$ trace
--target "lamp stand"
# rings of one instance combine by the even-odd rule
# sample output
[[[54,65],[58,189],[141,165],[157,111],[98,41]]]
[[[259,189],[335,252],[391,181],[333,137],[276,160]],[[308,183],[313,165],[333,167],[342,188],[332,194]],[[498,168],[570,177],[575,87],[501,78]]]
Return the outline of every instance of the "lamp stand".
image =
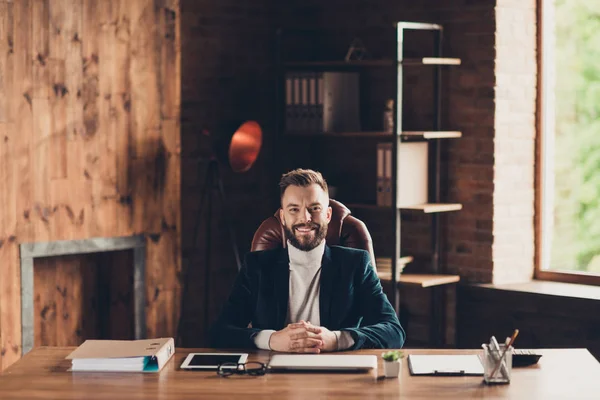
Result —
[[[209,283],[211,271],[210,265],[211,257],[211,227],[213,199],[214,191],[219,196],[218,201],[224,211],[223,213],[238,271],[242,268],[234,230],[226,208],[226,198],[220,170],[219,163],[216,158],[210,158],[206,170],[204,182],[201,193],[200,206],[197,213],[194,229],[193,243],[195,247],[197,244],[202,212],[206,202],[205,243],[205,270],[204,279],[205,283],[204,294],[204,326],[208,329],[209,321],[209,308],[210,296]],[[182,331],[183,326],[182,322],[184,314],[185,302],[189,284],[189,271],[190,267],[186,266],[183,272],[183,288],[181,297],[180,314],[177,331],[177,337],[178,345],[181,345]],[[199,165],[198,176],[201,176],[201,168],[203,164],[202,161]]]

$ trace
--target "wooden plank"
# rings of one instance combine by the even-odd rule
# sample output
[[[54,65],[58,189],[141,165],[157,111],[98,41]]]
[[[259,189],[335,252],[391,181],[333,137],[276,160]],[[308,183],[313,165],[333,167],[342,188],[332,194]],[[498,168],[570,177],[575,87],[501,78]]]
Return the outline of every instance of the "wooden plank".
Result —
[[[29,149],[32,132],[32,82],[31,51],[31,15],[32,9],[30,1],[24,0],[13,3],[13,87],[10,99],[12,109],[11,114],[14,119],[14,132],[9,139],[13,144],[11,151],[14,168],[13,173],[15,178],[13,196],[15,196],[16,206],[15,214],[22,222],[17,224],[16,231],[12,233],[12,244],[2,248],[9,253],[4,253],[1,259],[6,261],[1,268],[2,278],[1,300],[2,304],[0,319],[2,341],[1,350],[3,368],[20,358],[21,348],[20,277],[20,269],[16,240],[31,240],[33,236],[30,222],[27,217],[31,211],[31,187],[33,183],[30,176],[29,161],[30,154]]]
[[[82,304],[81,299],[81,267],[80,263],[81,257],[73,256],[62,256],[60,257],[51,257],[57,261],[55,265],[55,285],[51,285],[50,281],[41,282],[41,285],[54,286],[55,297],[56,301],[56,333],[54,346],[74,346],[78,345],[77,341],[72,338],[77,335],[77,318],[81,313]]]
[[[117,207],[118,195],[116,187],[116,157],[114,134],[111,122],[112,77],[111,70],[114,64],[113,54],[116,26],[114,22],[113,2],[98,2],[95,17],[95,22],[98,26],[97,55],[98,61],[97,65],[98,69],[97,125],[98,129],[95,136],[97,155],[97,175],[93,177],[92,195],[94,206],[94,213],[99,236],[106,237],[113,236],[117,229]]]
[[[82,46],[83,24],[83,5],[82,0],[73,0],[69,2],[69,9],[66,14],[64,27],[66,40],[65,47],[66,51],[65,58],[65,85],[68,92],[67,97],[67,146],[68,156],[67,161],[68,177],[78,180],[85,176],[83,165],[83,157],[81,153],[80,139],[84,136],[83,99],[83,61]],[[78,204],[70,204],[75,210],[82,206]]]
[[[458,131],[404,131],[400,134],[406,138],[414,138],[433,139],[456,138],[462,137],[462,132]]]
[[[55,59],[64,60],[67,52],[67,41],[72,39],[67,24],[67,19],[70,12],[69,10],[70,2],[66,2],[62,0],[49,0],[48,7],[49,5],[49,58]]]
[[[133,211],[132,192],[130,175],[130,163],[132,135],[132,122],[130,113],[131,107],[130,54],[130,33],[129,0],[117,0],[114,4],[115,15],[116,19],[115,38],[113,45],[113,65],[111,69],[111,90],[112,96],[111,100],[112,112],[110,121],[113,139],[115,140],[116,187],[119,207],[118,211],[117,230],[116,235],[129,235],[133,233]]]
[[[411,64],[411,61],[417,64],[421,63],[425,65],[460,65],[462,60],[458,58],[430,57],[423,57],[425,58],[412,60],[407,59],[405,64]],[[403,64],[405,63],[403,60]]]
[[[84,130],[79,144],[82,150],[82,161],[83,173],[86,179],[82,185],[87,198],[83,206],[85,211],[86,221],[84,225],[86,236],[90,237],[101,236],[98,219],[95,209],[98,199],[94,197],[97,193],[96,187],[99,183],[99,138],[98,134],[100,126],[98,104],[100,100],[99,85],[99,48],[100,26],[98,15],[101,11],[100,2],[92,0],[83,0],[83,25],[82,44],[83,66],[83,80],[82,84],[83,118]]]
[[[401,210],[419,210],[425,213],[431,213],[444,212],[457,211],[462,209],[462,204],[456,204],[450,203],[446,204],[440,203],[424,203],[426,204],[421,204],[409,206],[403,206]]]
[[[49,0],[49,74],[52,129],[52,141],[50,145],[49,162],[49,171],[50,179],[65,179],[67,175],[67,113],[69,90],[67,86],[65,59],[66,55],[67,41],[71,39],[66,25],[68,10],[68,3],[60,0]],[[51,196],[51,203],[56,206]],[[54,225],[62,226],[55,221]]]
[[[70,239],[87,237],[85,204],[89,201],[89,185],[86,185],[87,180],[84,166],[83,151],[81,142],[84,134],[83,113],[83,63],[82,59],[83,11],[82,0],[72,0],[66,6],[62,0],[54,0],[51,4],[51,10],[61,6],[67,8],[64,12],[64,21],[61,31],[61,38],[65,41],[60,45],[55,45],[56,49],[64,46],[65,78],[65,112],[66,116],[65,129],[66,153],[66,167],[67,179],[55,180],[52,184],[52,203],[59,206],[59,212],[55,221],[60,228],[60,239]],[[51,44],[59,40],[57,37]]]
[[[157,38],[160,42],[161,46],[161,66],[158,85],[161,92],[161,119],[179,119],[180,101],[180,81],[181,77],[180,68],[181,51],[180,44],[180,12],[178,0],[168,0],[157,4],[159,14],[160,28],[160,32]]]
[[[178,236],[173,232],[166,232],[159,235],[149,237],[147,241],[147,265],[146,269],[147,305],[147,323],[149,337],[157,337],[161,335],[175,335],[179,308],[178,300],[180,292],[180,287],[176,272],[180,270],[180,257],[177,246]]]
[[[159,248],[155,249],[161,256],[158,264],[147,263],[147,270],[154,269],[159,265],[169,266],[160,270],[160,280],[152,284],[162,284],[161,302],[155,306],[147,324],[153,326],[154,333],[159,336],[175,334],[179,317],[180,298],[181,292],[178,277],[181,272],[181,208],[180,204],[181,194],[181,133],[179,120],[180,110],[181,84],[180,7],[178,0],[168,0],[160,2],[159,15],[161,30],[157,39],[161,44],[159,86],[161,93],[161,114],[162,120],[161,141],[164,154],[164,186],[162,193],[161,219]]]
[[[28,240],[35,241],[48,241],[52,235],[51,230],[52,222],[53,208],[50,202],[49,177],[49,166],[51,146],[51,113],[48,98],[33,98],[33,133],[31,139],[29,163],[32,184],[31,189],[31,195],[32,207],[29,215],[29,219],[32,223],[34,237]]]
[[[14,237],[2,241],[0,248],[0,260],[2,260],[2,265],[0,279],[0,328],[2,329],[0,333],[0,370],[5,369],[20,358],[21,354],[21,344],[20,329],[21,323],[20,302],[14,300],[20,300],[20,280],[18,247]]]
[[[12,55],[13,53],[13,3],[8,3],[4,1],[0,1],[0,92],[5,95],[0,96],[0,123],[6,123],[11,121],[11,109],[9,100],[12,93],[13,65]]]
[[[33,57],[32,74],[33,83],[32,88],[32,100],[33,130],[30,145],[30,166],[32,182],[33,208],[31,216],[32,218],[35,240],[44,241],[49,240],[52,211],[52,207],[50,203],[49,188],[49,170],[50,160],[49,155],[51,148],[51,110],[49,98],[50,92],[49,88],[50,84],[49,73],[50,68],[49,51],[49,7],[48,0],[32,0],[31,21],[32,32],[31,53]]]
[[[49,96],[48,62],[49,52],[49,23],[50,21],[48,0],[31,0],[32,11],[31,9],[32,17],[31,25],[32,29],[32,45],[31,54],[33,58],[33,85],[32,98],[43,98],[47,99]]]
[[[18,250],[15,238],[17,220],[16,207],[16,180],[13,157],[11,155],[14,150],[14,143],[13,138],[15,127],[11,122],[12,116],[10,98],[13,92],[13,42],[14,16],[12,3],[0,2],[0,93],[4,93],[0,97],[0,180],[3,184],[3,190],[0,190],[0,200],[3,205],[0,209],[0,259],[4,265],[0,270],[0,372],[20,356],[20,349],[17,345],[17,352],[13,351],[9,342],[10,332],[7,328],[11,326],[13,316],[8,313],[14,312],[15,308],[10,306],[11,296],[13,290],[12,286],[15,282],[14,278],[9,275],[15,271],[14,267],[18,262]],[[12,237],[12,243],[8,240]]]
[[[34,98],[32,99],[33,107],[33,134],[31,139],[30,156],[30,167],[32,179],[33,208],[31,216],[34,226],[34,241],[49,241],[51,236],[50,229],[53,211],[50,201],[49,176],[49,157],[51,138],[51,116],[49,98]]]
[[[136,231],[152,232],[160,232],[160,218],[149,217],[160,215],[162,195],[164,188],[163,180],[164,154],[161,143],[160,94],[159,86],[160,68],[160,55],[157,51],[158,32],[155,28],[158,18],[158,13],[153,2],[137,0],[130,2],[131,40],[130,46],[131,62],[130,78],[131,82],[131,110],[133,141],[129,144],[132,146],[134,162],[132,166],[133,220],[133,226]],[[159,5],[162,0],[156,0]]]
[[[402,274],[400,277],[399,283],[404,284],[417,285],[425,288],[429,287],[449,284],[456,283],[460,281],[460,275],[448,275],[426,274]],[[384,278],[384,280],[390,280],[391,276],[392,275],[388,275],[387,279]]]
[[[57,294],[57,290],[61,289],[60,282],[57,282],[57,272],[60,266],[58,262],[58,258],[42,258],[34,260],[34,346],[57,346],[57,320],[56,316]]]
[[[99,284],[100,281],[99,268],[102,267],[98,254],[91,254],[83,256],[81,255],[72,257],[79,257],[82,262],[80,270],[73,274],[78,274],[81,278],[80,292],[77,291],[73,293],[73,301],[79,301],[81,305],[78,310],[79,314],[73,316],[73,326],[77,326],[75,338],[79,344],[84,342],[87,339],[97,339],[102,338],[101,333],[103,328],[101,324],[100,311],[101,308],[99,303],[101,295]]]
[[[49,59],[49,78],[52,91],[50,98],[50,113],[51,125],[50,129],[51,133],[48,155],[48,175],[51,180],[60,179],[65,179],[67,176],[67,105],[65,79],[65,65],[64,60]],[[50,197],[50,202],[55,206],[52,201]]]
[[[159,83],[160,59],[157,49],[158,32],[155,28],[158,18],[158,13],[153,2],[143,0],[129,1],[129,13],[131,24],[131,41],[130,45],[131,55],[131,71],[130,75],[132,96],[131,100],[133,124],[134,141],[132,145],[134,149],[133,158],[146,158],[153,155],[160,135],[160,96]],[[164,0],[155,0],[157,4],[164,3]]]

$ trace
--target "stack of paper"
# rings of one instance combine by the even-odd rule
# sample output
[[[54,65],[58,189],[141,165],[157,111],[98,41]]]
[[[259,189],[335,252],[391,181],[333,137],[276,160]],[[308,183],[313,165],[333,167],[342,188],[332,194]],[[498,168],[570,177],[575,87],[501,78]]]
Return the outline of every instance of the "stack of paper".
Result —
[[[67,357],[72,363],[71,371],[108,371],[131,372],[159,372],[175,352],[173,337],[156,339],[126,341],[108,340],[87,340]]]

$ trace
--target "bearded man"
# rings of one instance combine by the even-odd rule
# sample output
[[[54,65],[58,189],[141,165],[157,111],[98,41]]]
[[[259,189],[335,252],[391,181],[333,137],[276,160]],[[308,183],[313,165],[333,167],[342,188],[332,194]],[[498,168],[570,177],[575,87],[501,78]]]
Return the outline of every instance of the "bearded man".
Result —
[[[229,297],[211,332],[211,346],[218,348],[255,348],[283,352],[316,353],[367,348],[401,348],[406,337],[395,312],[384,293],[367,251],[338,246],[327,246],[325,239],[332,212],[329,202],[328,185],[320,173],[312,170],[298,169],[282,175],[280,183],[281,204],[280,217],[287,241],[287,248],[258,251],[247,254]]]

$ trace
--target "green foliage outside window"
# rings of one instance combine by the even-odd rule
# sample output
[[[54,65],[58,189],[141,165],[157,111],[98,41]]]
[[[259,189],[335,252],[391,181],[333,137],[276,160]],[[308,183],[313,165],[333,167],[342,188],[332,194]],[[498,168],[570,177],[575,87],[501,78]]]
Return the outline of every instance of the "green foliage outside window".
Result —
[[[554,154],[554,175],[555,179],[553,235],[551,246],[551,269],[571,269],[600,273],[600,1],[578,0],[555,0],[556,46],[555,50],[556,82],[556,125]]]

